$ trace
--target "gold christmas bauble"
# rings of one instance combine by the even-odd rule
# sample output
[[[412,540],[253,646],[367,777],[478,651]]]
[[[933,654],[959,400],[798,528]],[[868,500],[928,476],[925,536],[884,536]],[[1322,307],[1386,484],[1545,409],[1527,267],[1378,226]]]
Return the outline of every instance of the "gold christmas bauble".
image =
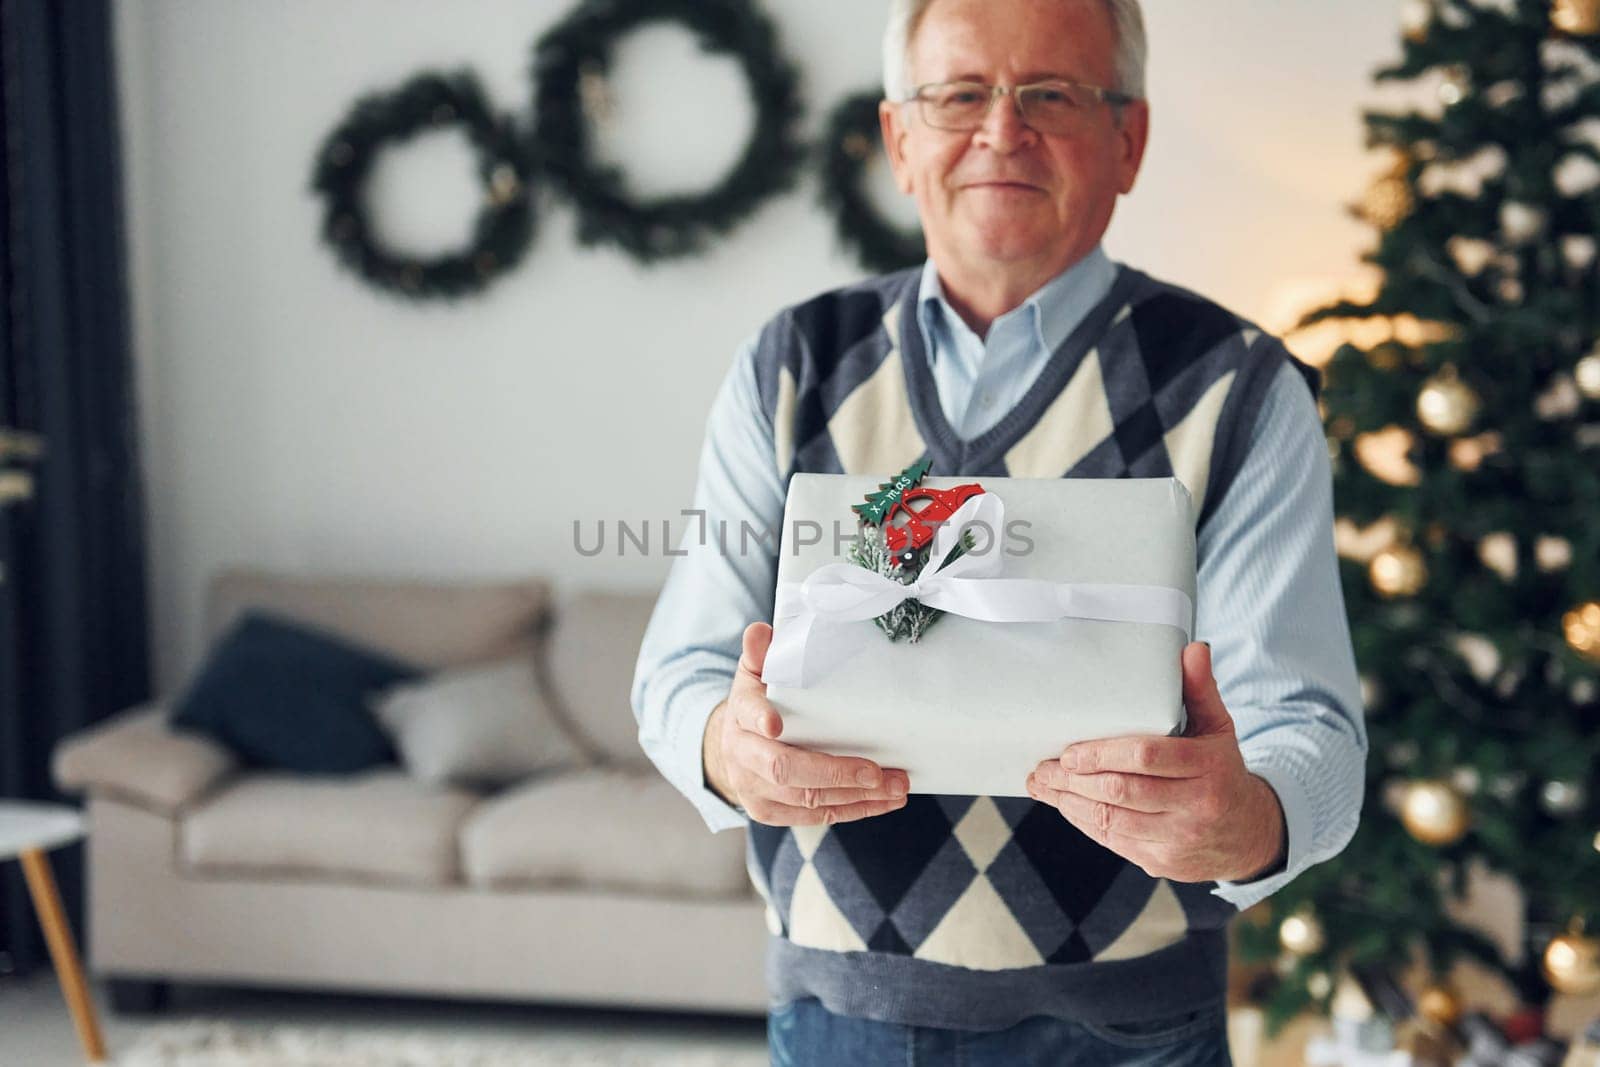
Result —
[[[1588,36],[1600,33],[1600,0],[1554,0],[1551,11],[1551,24],[1563,33],[1580,36]]]
[[[1457,993],[1447,985],[1433,985],[1424,990],[1420,995],[1417,1002],[1417,1010],[1421,1016],[1443,1027],[1452,1027],[1460,1019],[1463,1010],[1461,1001]]]
[[[1403,544],[1386,548],[1373,557],[1369,566],[1369,578],[1376,592],[1390,598],[1416,595],[1426,584],[1428,573],[1422,554],[1414,546]]]
[[[1579,391],[1587,399],[1600,400],[1600,350],[1589,354],[1580,359],[1574,369],[1574,378]]]
[[[1325,946],[1325,935],[1319,920],[1309,911],[1300,911],[1285,918],[1280,925],[1279,934],[1281,946],[1289,952],[1299,956],[1305,956],[1319,951]]]
[[[1434,780],[1418,780],[1407,785],[1401,808],[1401,819],[1408,832],[1421,843],[1437,846],[1453,844],[1465,835],[1469,826],[1469,810],[1461,794],[1446,782]]]
[[[1594,662],[1600,663],[1600,601],[1592,601],[1578,606],[1565,614],[1563,618],[1563,626],[1565,637],[1569,645],[1582,656]]]
[[[1554,938],[1546,948],[1542,960],[1542,970],[1545,978],[1554,989],[1563,994],[1585,996],[1600,991],[1600,939],[1583,934],[1581,923],[1567,933]]]
[[[1454,436],[1465,432],[1477,417],[1482,403],[1477,393],[1459,377],[1454,366],[1447,366],[1439,373],[1425,382],[1417,401],[1418,416],[1425,427],[1433,433],[1443,436]]]

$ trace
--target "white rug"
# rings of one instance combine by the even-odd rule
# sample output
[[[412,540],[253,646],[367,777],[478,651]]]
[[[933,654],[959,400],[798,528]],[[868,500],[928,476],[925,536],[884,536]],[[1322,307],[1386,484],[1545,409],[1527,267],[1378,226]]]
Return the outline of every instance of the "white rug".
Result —
[[[498,1039],[461,1038],[417,1031],[382,1031],[335,1027],[241,1025],[222,1021],[201,1020],[154,1025],[139,1035],[129,1049],[113,1059],[117,1067],[667,1067],[757,1067],[767,1062],[764,1053],[672,1047],[651,1048],[639,1040],[554,1038]]]

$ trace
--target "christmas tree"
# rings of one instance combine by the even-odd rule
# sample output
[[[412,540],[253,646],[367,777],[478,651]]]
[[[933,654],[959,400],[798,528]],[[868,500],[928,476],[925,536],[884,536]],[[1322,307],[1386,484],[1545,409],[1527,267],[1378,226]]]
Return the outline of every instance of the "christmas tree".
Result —
[[[1266,922],[1241,926],[1242,956],[1277,964],[1266,1012],[1274,1032],[1295,1012],[1326,1008],[1341,976],[1353,972],[1404,974],[1420,959],[1433,977],[1413,994],[1422,1014],[1448,1027],[1463,1008],[1444,976],[1464,956],[1506,977],[1527,1006],[1541,1010],[1553,993],[1600,991],[1600,558],[1600,291],[1595,238],[1600,221],[1600,0],[1413,0],[1405,5],[1402,56],[1376,77],[1427,96],[1424,106],[1366,114],[1368,142],[1390,165],[1355,210],[1376,229],[1376,246],[1364,257],[1382,277],[1374,297],[1324,307],[1306,320],[1383,327],[1338,350],[1326,367],[1322,404],[1333,461],[1341,573],[1363,691],[1371,751],[1362,825],[1339,858],[1313,868],[1265,903]],[[1480,932],[1453,921],[1446,906],[1475,862],[1515,880],[1526,898],[1525,951],[1510,956]]]

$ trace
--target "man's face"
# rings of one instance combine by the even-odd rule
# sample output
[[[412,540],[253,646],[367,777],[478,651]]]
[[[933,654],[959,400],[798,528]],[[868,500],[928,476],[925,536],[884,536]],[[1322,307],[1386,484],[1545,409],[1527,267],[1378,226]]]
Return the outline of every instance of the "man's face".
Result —
[[[1058,272],[1093,250],[1108,226],[1118,194],[1131,191],[1142,159],[1148,128],[1148,108],[1142,100],[1126,106],[1119,126],[1109,105],[1095,104],[1079,131],[1046,136],[1022,124],[1012,95],[999,97],[978,130],[954,133],[925,125],[916,104],[884,103],[879,110],[883,133],[898,186],[916,200],[930,255],[942,266]],[[913,35],[910,52],[911,87],[960,79],[1011,86],[1051,79],[1074,81],[1109,89],[1115,87],[1115,27],[1101,0],[934,0]]]

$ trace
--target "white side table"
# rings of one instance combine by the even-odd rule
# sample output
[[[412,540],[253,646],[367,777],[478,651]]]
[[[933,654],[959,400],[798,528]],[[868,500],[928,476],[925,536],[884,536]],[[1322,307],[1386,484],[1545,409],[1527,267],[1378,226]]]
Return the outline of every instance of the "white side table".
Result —
[[[103,1040],[69,925],[66,920],[46,852],[84,837],[86,830],[82,815],[74,808],[53,804],[5,799],[0,801],[0,862],[15,857],[20,859],[34,906],[44,933],[61,988],[73,1017],[88,1063],[103,1064],[106,1058]]]

